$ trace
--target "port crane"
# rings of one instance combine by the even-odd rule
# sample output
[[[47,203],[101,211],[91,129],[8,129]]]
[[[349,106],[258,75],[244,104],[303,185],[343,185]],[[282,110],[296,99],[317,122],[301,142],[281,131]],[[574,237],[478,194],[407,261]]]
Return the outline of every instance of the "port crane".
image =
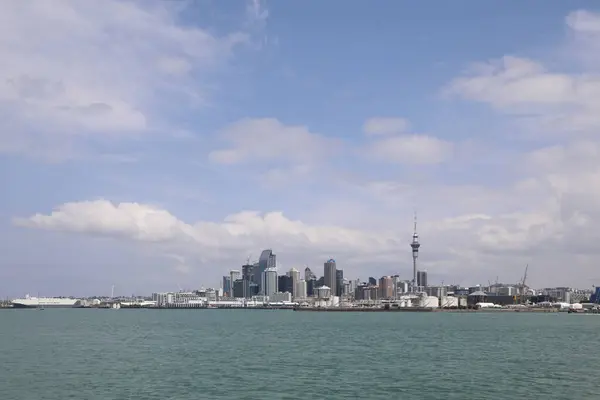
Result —
[[[526,283],[528,272],[528,265],[527,263],[525,270],[520,286],[520,289],[519,300],[518,304],[525,304],[526,302],[526,297],[525,293]]]

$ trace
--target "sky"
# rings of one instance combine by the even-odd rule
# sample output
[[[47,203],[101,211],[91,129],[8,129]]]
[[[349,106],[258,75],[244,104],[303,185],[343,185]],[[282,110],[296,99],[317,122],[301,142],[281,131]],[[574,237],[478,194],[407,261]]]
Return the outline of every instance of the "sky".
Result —
[[[418,267],[428,271],[431,284],[481,284],[519,281],[529,263],[528,283],[534,287],[567,286],[589,288],[600,281],[600,119],[600,6],[594,1],[415,2],[338,0],[322,1],[91,1],[0,1],[0,296],[45,295],[108,295],[115,284],[115,295],[220,286],[220,278],[270,247],[277,255],[280,273],[307,265],[321,276],[324,262],[333,257],[348,279],[395,274],[412,279],[411,237],[415,210],[421,243]]]

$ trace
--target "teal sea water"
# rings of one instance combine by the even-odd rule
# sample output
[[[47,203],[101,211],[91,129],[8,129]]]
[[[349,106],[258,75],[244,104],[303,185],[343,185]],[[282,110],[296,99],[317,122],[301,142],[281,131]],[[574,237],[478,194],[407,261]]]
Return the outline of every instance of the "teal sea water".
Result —
[[[505,313],[327,313],[280,311],[205,310],[31,310],[0,310],[0,400],[127,399],[366,399],[504,399],[521,398],[568,399],[599,399],[598,379],[600,315]]]

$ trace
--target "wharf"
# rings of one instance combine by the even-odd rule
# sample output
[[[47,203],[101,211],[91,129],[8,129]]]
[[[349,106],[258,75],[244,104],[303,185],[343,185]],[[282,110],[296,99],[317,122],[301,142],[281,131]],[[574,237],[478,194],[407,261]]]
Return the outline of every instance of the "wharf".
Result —
[[[546,308],[504,308],[460,309],[450,309],[423,307],[408,307],[390,308],[368,307],[298,307],[293,310],[296,311],[329,312],[431,312],[454,313],[499,313],[512,312],[555,313],[560,312],[556,309]]]
[[[367,307],[296,307],[293,311],[301,311],[324,312],[430,312],[437,311],[433,308],[427,307],[407,307],[389,308]]]
[[[162,306],[158,307],[141,307],[148,310],[242,310],[246,311],[251,310],[292,310],[295,308],[289,306],[273,307],[254,306],[250,307],[209,307],[205,306],[195,307],[165,307]],[[122,307],[119,309],[124,310],[134,308],[132,307]],[[140,307],[136,307],[139,309]]]

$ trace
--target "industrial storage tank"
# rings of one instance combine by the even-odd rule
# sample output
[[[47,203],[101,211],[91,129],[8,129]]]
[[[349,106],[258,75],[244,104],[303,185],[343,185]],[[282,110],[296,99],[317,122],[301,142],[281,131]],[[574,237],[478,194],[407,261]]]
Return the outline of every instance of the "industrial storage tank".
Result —
[[[458,302],[459,300],[459,307],[467,307],[467,298],[465,297],[459,297]]]
[[[338,296],[332,296],[330,299],[330,306],[333,307],[339,307],[340,305],[340,297]]]
[[[324,308],[328,306],[327,301],[324,299],[319,299],[315,302],[315,306],[317,307],[321,307]]]
[[[316,289],[317,293],[317,297],[320,299],[327,299],[330,297],[331,293],[331,289],[327,286],[321,286]]]
[[[438,308],[439,306],[439,301],[438,297],[434,296],[426,296],[421,299],[421,303],[420,305],[421,307],[430,308]]]
[[[459,298],[451,296],[447,296],[442,298],[440,302],[440,306],[443,308],[451,308],[458,307],[459,305]]]

